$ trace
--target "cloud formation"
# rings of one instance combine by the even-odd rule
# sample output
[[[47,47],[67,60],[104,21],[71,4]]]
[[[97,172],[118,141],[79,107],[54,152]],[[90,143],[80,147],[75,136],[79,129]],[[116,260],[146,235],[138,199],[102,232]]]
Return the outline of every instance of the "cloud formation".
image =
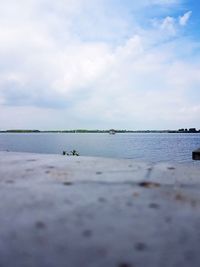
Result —
[[[170,14],[170,8],[178,8],[181,0],[143,0],[136,4],[128,0],[122,1],[88,0],[62,0],[58,1],[44,0],[21,0],[17,3],[13,0],[8,0],[1,3],[0,16],[0,120],[1,128],[37,128],[41,129],[85,128],[117,128],[138,129],[153,128],[157,129],[179,127],[197,123],[200,106],[191,96],[196,94],[196,88],[200,86],[198,55],[191,63],[197,44],[190,39],[185,39],[185,32],[193,11],[188,11],[184,14]],[[146,10],[150,10],[148,16],[144,15]]]
[[[192,11],[189,11],[187,12],[182,16],[179,17],[179,24],[182,26],[186,26],[192,14]]]
[[[162,31],[166,33],[166,35],[175,36],[176,36],[179,30],[180,30],[180,26],[183,27],[185,27],[189,21],[190,18],[192,14],[192,11],[189,11],[187,12],[181,16],[177,17],[168,16],[164,18],[160,19],[155,18],[151,21],[154,23],[152,23],[155,28]]]

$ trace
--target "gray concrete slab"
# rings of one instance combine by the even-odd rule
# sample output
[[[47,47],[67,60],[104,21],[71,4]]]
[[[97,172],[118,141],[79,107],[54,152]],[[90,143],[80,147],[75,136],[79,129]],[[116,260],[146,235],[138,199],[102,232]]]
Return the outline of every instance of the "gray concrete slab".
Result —
[[[165,163],[153,164],[128,160],[78,157],[68,157],[56,155],[44,155],[6,152],[0,152],[0,267],[88,267],[162,267],[189,266],[200,267],[200,167],[200,163],[186,165]]]

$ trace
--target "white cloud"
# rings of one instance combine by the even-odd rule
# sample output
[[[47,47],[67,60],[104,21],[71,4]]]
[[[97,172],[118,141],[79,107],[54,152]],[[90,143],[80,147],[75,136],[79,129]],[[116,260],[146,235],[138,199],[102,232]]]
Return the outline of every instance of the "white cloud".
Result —
[[[176,39],[170,39],[170,44],[166,43],[166,39],[176,36],[180,41],[182,47],[191,46],[190,40],[186,41],[181,37],[178,27],[186,25],[191,15],[189,12],[178,19],[172,16],[167,16],[163,19],[154,18],[154,28],[149,27],[144,30],[143,25],[134,17],[132,25],[127,26],[130,22],[121,17],[108,6],[108,1],[74,0],[51,1],[43,0],[21,0],[20,4],[10,0],[2,3],[0,14],[0,118],[1,127],[8,128],[70,128],[86,127],[90,128],[107,127],[111,124],[116,128],[167,128],[176,127],[179,121],[184,122],[185,116],[188,123],[193,121],[197,122],[199,107],[186,97],[190,90],[200,86],[199,73],[199,64],[189,63],[184,59],[177,58],[180,48]],[[154,5],[167,6],[177,4],[176,0],[142,0],[138,7]],[[186,116],[189,109],[193,110],[194,117]],[[128,29],[132,27],[132,32]],[[107,36],[112,36],[111,40]]]
[[[160,26],[161,29],[168,32],[169,34],[174,35],[176,34],[175,21],[176,20],[172,17],[169,16],[165,18],[162,22]]]
[[[182,16],[179,17],[179,24],[182,26],[186,26],[192,14],[192,11],[189,11],[187,12]]]
[[[159,19],[155,18],[152,20],[152,25],[156,28],[160,30],[167,35],[172,36],[178,35],[177,34],[180,27],[181,26],[186,26],[193,12],[189,11],[188,12],[178,18],[174,17],[168,16],[163,19]]]

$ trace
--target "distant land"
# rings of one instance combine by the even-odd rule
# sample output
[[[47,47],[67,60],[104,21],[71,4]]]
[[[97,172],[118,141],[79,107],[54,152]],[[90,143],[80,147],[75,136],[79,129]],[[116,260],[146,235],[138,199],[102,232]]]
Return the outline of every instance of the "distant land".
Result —
[[[44,131],[36,130],[18,129],[5,130],[1,130],[0,133],[112,133],[110,132],[115,133],[200,133],[200,128],[198,131],[196,128],[192,128],[186,129],[182,128],[184,129],[172,130],[120,130],[116,129],[100,130],[95,129],[95,130],[82,129],[66,130],[52,130]]]

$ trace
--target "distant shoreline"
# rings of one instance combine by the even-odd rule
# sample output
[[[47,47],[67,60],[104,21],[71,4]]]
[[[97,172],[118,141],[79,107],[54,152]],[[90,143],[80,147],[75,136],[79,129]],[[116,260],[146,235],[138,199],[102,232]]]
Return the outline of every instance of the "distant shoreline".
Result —
[[[50,130],[46,131],[34,130],[23,130],[18,129],[14,130],[6,130],[0,131],[0,133],[107,133],[109,134],[111,130],[87,130],[83,129],[67,130]],[[200,133],[200,130],[196,130],[196,128],[191,128],[189,129],[170,130],[115,130],[111,129],[116,133]]]

